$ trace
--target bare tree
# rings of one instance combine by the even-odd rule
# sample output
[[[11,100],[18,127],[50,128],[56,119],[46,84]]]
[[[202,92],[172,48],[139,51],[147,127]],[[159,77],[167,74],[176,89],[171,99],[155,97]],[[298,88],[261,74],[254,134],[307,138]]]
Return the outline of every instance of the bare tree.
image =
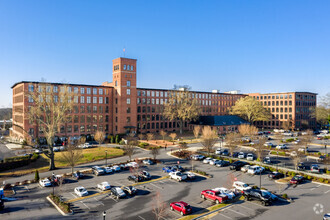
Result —
[[[290,130],[291,126],[290,120],[289,119],[285,121],[284,120],[282,127],[285,131],[286,131]]]
[[[71,173],[73,174],[74,170],[74,168],[81,157],[82,159],[82,150],[79,148],[77,146],[82,143],[83,140],[78,140],[80,141],[74,140],[69,140],[67,148],[67,150],[61,153],[64,160],[70,165],[71,169]]]
[[[44,151],[44,154],[50,159],[49,170],[55,170],[55,164],[53,147],[55,134],[58,132],[60,127],[65,125],[71,117],[73,102],[71,94],[69,87],[65,85],[61,86],[59,92],[57,86],[52,85],[45,83],[39,83],[37,88],[33,91],[28,93],[26,98],[27,98],[30,105],[27,109],[27,114],[30,124],[35,126],[36,128],[37,137],[40,135],[45,137],[47,141],[48,147],[48,151]]]
[[[257,135],[258,131],[258,130],[255,126],[247,124],[243,124],[239,126],[238,129],[239,133],[243,136],[253,136]]]
[[[104,142],[105,137],[105,133],[102,131],[96,131],[94,137],[95,141],[96,141],[100,144],[102,144],[103,140]]]
[[[256,145],[256,151],[258,160],[261,162],[263,161],[264,154],[264,150],[265,146],[264,145],[266,141],[266,138],[264,137],[260,137],[257,144]]]
[[[127,141],[127,145],[126,143],[123,147],[124,152],[126,153],[129,158],[129,160],[131,160],[133,155],[136,153],[136,149],[134,145],[134,141]]]
[[[145,135],[141,133],[141,134],[138,135],[138,137],[140,140],[144,140],[145,136]]]
[[[177,136],[177,134],[176,133],[172,133],[168,136],[170,136],[173,142],[174,142],[174,140]]]
[[[195,120],[199,117],[201,110],[200,106],[197,99],[193,98],[192,99],[191,93],[190,93],[188,88],[187,88],[183,91],[175,90],[169,91],[169,96],[168,102],[164,104],[164,108],[163,113],[164,117],[171,121],[173,121],[177,120],[179,124],[180,130],[180,134],[184,133],[183,132],[183,127],[185,122],[187,122]]]
[[[166,211],[166,207],[165,202],[164,202],[162,197],[159,191],[157,191],[155,195],[154,195],[152,200],[153,206],[153,212],[155,215],[155,219],[158,220],[163,219],[165,215]]]
[[[202,139],[201,143],[203,146],[203,147],[208,153],[209,155],[213,150],[213,148],[218,138],[218,137],[215,131],[212,130],[210,126],[204,126],[204,128],[202,130],[202,135],[201,139]]]
[[[194,130],[193,131],[195,138],[196,139],[197,139],[201,130],[201,127],[199,125],[195,125],[197,126],[194,126]]]
[[[188,148],[188,144],[185,142],[180,142],[179,145],[179,147],[181,151],[184,150]]]
[[[168,133],[163,130],[161,130],[160,133],[161,137],[162,135],[163,141],[164,143],[165,141],[165,137],[167,134]]]
[[[159,156],[159,148],[157,147],[152,147],[150,153],[153,157],[153,158],[155,161],[158,154]]]
[[[305,148],[305,152],[307,152],[308,146],[314,138],[313,135],[313,131],[311,130],[307,130],[305,135],[303,135],[301,139],[301,143]]]
[[[236,147],[240,142],[240,137],[242,136],[238,133],[230,133],[226,135],[226,144],[228,147],[230,151],[230,153],[232,156]]]
[[[152,133],[147,133],[147,141],[150,141],[154,139],[154,134]]]

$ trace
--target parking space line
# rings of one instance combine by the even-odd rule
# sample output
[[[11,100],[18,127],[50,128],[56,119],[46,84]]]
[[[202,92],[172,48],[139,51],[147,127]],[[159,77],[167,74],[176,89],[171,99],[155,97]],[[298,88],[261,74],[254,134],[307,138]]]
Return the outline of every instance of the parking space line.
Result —
[[[220,215],[229,219],[233,219],[232,218],[221,213],[217,213]]]
[[[84,205],[90,210],[90,209],[83,201],[79,201]]]
[[[243,205],[238,204],[236,205],[251,211],[256,211],[254,209],[243,206]]]
[[[330,192],[330,190],[327,191],[323,193],[326,194],[329,192]]]
[[[156,185],[152,183],[149,184],[160,189],[164,189],[163,188]]]
[[[28,187],[26,185],[25,188],[29,191],[30,191]]]
[[[236,211],[229,208],[230,209],[226,209],[233,212],[234,212],[243,216],[247,216],[241,213]]]
[[[93,199],[98,202],[99,203],[101,203],[104,207],[104,203],[103,203],[95,198]]]
[[[145,220],[147,219],[142,218],[144,217],[138,216],[140,219]]]
[[[70,193],[74,198],[78,198],[75,194],[71,193]]]
[[[247,201],[245,201],[246,203],[251,204],[262,207],[263,208],[267,208],[265,206],[259,205],[259,204]]]

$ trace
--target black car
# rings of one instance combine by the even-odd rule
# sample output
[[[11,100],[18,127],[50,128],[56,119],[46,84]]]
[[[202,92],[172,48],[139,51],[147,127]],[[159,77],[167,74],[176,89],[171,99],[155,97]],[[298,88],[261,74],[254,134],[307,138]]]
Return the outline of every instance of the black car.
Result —
[[[3,210],[4,208],[4,200],[2,199],[0,199],[0,210]]]
[[[248,201],[252,200],[256,200],[261,201],[262,205],[267,206],[265,205],[270,205],[272,201],[271,196],[269,194],[257,189],[249,189],[251,190],[247,190],[243,191],[244,199]]]
[[[310,167],[306,165],[302,162],[301,161],[298,165],[297,169],[298,167],[298,170],[302,171],[311,169],[310,168]]]
[[[131,195],[135,195],[137,193],[137,189],[135,187],[131,186],[126,186],[122,187],[122,188],[126,194]]]
[[[283,174],[279,172],[274,172],[276,171],[273,172],[269,174],[268,175],[269,178],[272,179],[279,179],[284,177],[284,174]]]
[[[179,165],[176,165],[172,166],[172,168],[173,171],[178,171],[183,172],[184,170],[185,169],[181,166]]]
[[[78,171],[77,171],[73,173],[72,177],[77,180],[80,179],[84,177],[83,173],[82,173]]]
[[[242,167],[245,165],[249,164],[248,163],[241,161],[237,161],[233,163],[230,165],[230,170],[234,170],[239,171],[241,168]]]
[[[230,164],[230,162],[229,161],[221,160],[220,162],[216,164],[216,166],[221,167],[229,166]]]
[[[220,154],[223,156],[229,156],[229,150],[228,149],[224,149],[222,150],[221,150]]]
[[[142,182],[143,181],[143,177],[138,175],[132,175],[128,177],[128,180],[131,181],[138,183],[136,182]]]
[[[233,152],[232,157],[237,158],[239,153],[240,152]]]
[[[151,176],[148,172],[144,170],[145,171],[141,171],[139,175],[140,176],[145,180],[150,180],[151,178]]]

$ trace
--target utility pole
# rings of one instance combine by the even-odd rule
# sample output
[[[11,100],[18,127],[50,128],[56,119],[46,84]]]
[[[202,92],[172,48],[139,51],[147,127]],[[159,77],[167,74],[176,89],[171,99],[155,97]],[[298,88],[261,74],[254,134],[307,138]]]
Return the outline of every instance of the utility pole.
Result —
[[[105,161],[105,165],[107,168],[107,150],[105,150],[106,156]]]

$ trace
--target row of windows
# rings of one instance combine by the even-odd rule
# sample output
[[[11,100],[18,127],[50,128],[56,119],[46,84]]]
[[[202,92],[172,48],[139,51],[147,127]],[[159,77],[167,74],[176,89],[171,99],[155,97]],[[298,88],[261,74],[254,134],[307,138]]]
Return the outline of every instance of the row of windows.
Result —
[[[269,102],[265,101],[260,103],[265,106],[267,105],[270,106],[276,106],[274,105],[279,106],[279,105],[281,106],[290,104],[288,105],[290,106],[292,105],[292,101],[267,101]]]
[[[163,129],[172,128],[179,128],[179,123],[177,122],[161,122],[159,123],[141,123],[143,124],[139,123],[137,125],[138,129],[161,129],[165,128]],[[184,125],[185,129],[188,125],[187,122],[185,122]]]
[[[102,97],[80,96],[80,102],[79,102],[79,98],[78,96],[74,96],[73,98],[73,102],[77,104],[79,103],[84,104],[86,103],[89,104],[93,103],[94,104],[109,104],[109,98],[107,97]],[[52,96],[46,96],[46,102],[50,102],[51,98],[56,104],[58,101],[58,96],[54,95],[56,96],[50,97]],[[29,94],[28,101],[29,103],[33,103],[34,101],[32,96],[30,95]],[[41,102],[43,101],[43,97],[41,96],[39,96],[39,101]],[[73,97],[69,97],[69,100],[67,101],[71,102],[72,98]]]
[[[291,94],[287,95],[288,94],[283,95],[284,94],[280,95],[273,95],[271,96],[267,95],[269,96],[263,95],[265,96],[260,96],[260,100],[271,99],[276,99],[274,98],[279,99],[284,99],[282,98],[287,99],[292,99],[292,95]],[[259,100],[259,96],[256,96],[256,99]]]
[[[127,80],[126,82],[126,86],[129,87],[131,86],[131,81]],[[118,86],[118,82],[116,80],[115,82],[115,86]]]
[[[79,133],[81,134],[87,132],[96,132],[97,130],[102,131],[108,132],[109,130],[109,126],[106,124],[105,126],[101,125],[93,124],[95,125],[77,125],[71,126],[71,125],[64,127],[66,126],[61,126],[59,133],[62,134]],[[33,136],[35,135],[35,130],[34,128],[30,128],[29,130],[29,134]],[[39,132],[39,134],[43,134],[43,131],[40,127]]]
[[[76,114],[83,113],[98,113],[102,114],[105,113],[109,113],[109,106],[105,106],[105,108],[102,106],[86,106],[86,107],[82,105],[80,107],[78,106],[74,106],[72,111],[74,111],[72,112]]]
[[[307,95],[297,94],[296,97],[296,99],[311,100],[315,100],[315,97],[317,96],[313,95]]]
[[[105,94],[105,92],[103,88],[88,88],[80,87],[80,94],[85,94],[86,91],[86,94],[101,95]],[[41,92],[45,90],[47,92],[51,92],[53,89],[53,92],[57,93],[58,91],[58,86],[47,86],[39,85],[38,88],[39,92]],[[79,87],[73,87],[73,91],[71,86],[68,87],[68,92],[77,94],[79,93]],[[28,90],[29,92],[33,92],[34,90],[34,86],[33,84],[29,84],[28,86]],[[64,92],[65,87],[61,86],[60,89],[61,92]]]
[[[133,65],[124,65],[123,68],[123,70],[128,70],[133,71],[134,67],[133,69]]]
[[[316,104],[316,102],[314,101],[296,101],[296,106],[315,106]]]
[[[278,112],[282,112],[280,113],[285,112],[292,112],[292,108],[272,108],[271,111],[273,113]]]
[[[272,115],[272,118],[273,120],[278,119],[292,119],[292,115],[290,114],[275,114],[277,115]]]

